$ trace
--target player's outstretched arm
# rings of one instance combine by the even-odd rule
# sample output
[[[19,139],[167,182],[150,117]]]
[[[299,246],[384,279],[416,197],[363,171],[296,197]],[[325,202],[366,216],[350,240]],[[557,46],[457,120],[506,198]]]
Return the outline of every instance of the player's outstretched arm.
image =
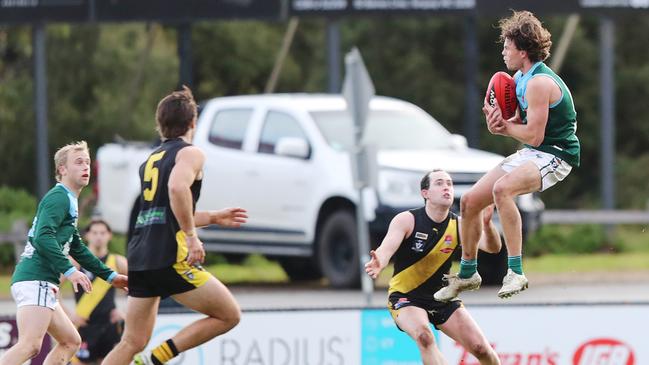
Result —
[[[370,250],[370,261],[365,264],[365,270],[368,275],[374,279],[376,279],[380,273],[387,265],[390,259],[399,247],[404,238],[406,238],[411,232],[414,226],[414,218],[412,214],[408,212],[402,212],[393,218],[390,224],[386,235],[377,250]]]
[[[225,227],[236,228],[247,222],[248,215],[246,210],[242,208],[236,207],[234,208],[225,208],[220,210],[206,211],[198,211],[194,214],[194,218],[196,227],[203,227],[212,224],[216,224]]]

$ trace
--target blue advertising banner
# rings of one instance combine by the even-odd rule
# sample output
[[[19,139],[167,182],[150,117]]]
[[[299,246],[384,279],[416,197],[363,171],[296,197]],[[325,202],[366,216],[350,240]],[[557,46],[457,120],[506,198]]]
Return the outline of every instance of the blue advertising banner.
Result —
[[[398,329],[387,309],[367,309],[362,311],[361,316],[361,349],[362,364],[367,365],[412,365],[421,364],[421,359],[415,342],[406,334]],[[439,333],[435,328],[431,327],[435,336],[437,344],[439,342]]]

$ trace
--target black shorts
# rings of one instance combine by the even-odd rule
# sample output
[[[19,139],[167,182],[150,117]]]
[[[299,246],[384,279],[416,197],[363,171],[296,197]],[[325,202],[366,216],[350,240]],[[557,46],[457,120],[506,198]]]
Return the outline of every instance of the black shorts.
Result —
[[[398,293],[394,293],[390,295],[388,302],[388,308],[395,322],[398,315],[398,310],[405,307],[412,306],[424,309],[428,314],[429,322],[439,329],[437,326],[445,323],[456,310],[464,306],[460,300],[456,300],[448,302],[438,302],[433,299],[429,300],[424,300],[417,298],[409,298],[405,295]]]
[[[89,363],[105,357],[121,339],[123,328],[123,322],[114,323],[90,323],[78,329],[82,339],[82,343],[76,354],[76,358],[85,363]]]
[[[200,287],[208,280],[211,275],[200,266],[189,266],[186,261],[175,263],[173,266],[161,269],[140,271],[128,271],[129,285],[129,296],[146,298],[151,297],[158,297],[165,298],[175,294],[179,294]]]

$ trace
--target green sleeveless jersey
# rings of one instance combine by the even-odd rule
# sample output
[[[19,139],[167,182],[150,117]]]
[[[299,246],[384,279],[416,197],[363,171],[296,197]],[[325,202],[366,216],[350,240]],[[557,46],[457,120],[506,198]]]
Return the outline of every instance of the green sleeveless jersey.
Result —
[[[528,145],[526,147],[552,154],[562,159],[574,167],[578,167],[580,162],[580,144],[576,134],[577,126],[576,113],[571,93],[561,78],[542,62],[537,62],[526,74],[522,74],[519,70],[514,76],[516,83],[516,92],[523,123],[527,123],[527,111],[528,105],[525,96],[528,81],[534,77],[541,75],[545,75],[552,78],[561,90],[562,94],[561,98],[549,107],[548,119],[545,130],[545,136],[543,141],[540,146],[536,147]]]
[[[60,285],[60,275],[75,272],[74,268],[67,256],[71,256],[84,268],[105,280],[111,280],[116,274],[89,251],[81,239],[77,228],[78,210],[77,196],[63,185],[59,183],[49,190],[40,202],[31,228],[28,233],[28,241],[14,272],[11,283],[37,280],[49,282],[56,285]]]

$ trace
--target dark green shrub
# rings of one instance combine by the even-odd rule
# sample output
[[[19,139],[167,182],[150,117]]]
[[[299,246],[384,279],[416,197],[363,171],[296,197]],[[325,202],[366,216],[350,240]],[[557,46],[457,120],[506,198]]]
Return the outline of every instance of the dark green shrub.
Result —
[[[605,227],[603,225],[587,224],[582,225],[548,225],[544,226],[537,232],[531,236],[525,244],[524,251],[526,255],[537,256],[544,254],[573,254],[603,252],[621,252],[622,246],[613,244],[608,241]]]

